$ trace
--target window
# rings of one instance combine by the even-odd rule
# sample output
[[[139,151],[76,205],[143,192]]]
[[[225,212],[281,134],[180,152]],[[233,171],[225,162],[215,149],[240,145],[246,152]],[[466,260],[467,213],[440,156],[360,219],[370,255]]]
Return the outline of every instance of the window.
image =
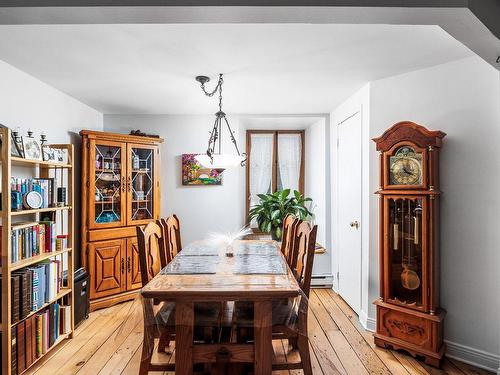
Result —
[[[304,187],[304,131],[266,130],[247,130],[247,141],[246,146],[248,157],[246,173],[246,211],[247,217],[250,208],[254,205],[259,203],[259,199],[256,194],[265,194],[286,189],[297,190],[303,193]]]

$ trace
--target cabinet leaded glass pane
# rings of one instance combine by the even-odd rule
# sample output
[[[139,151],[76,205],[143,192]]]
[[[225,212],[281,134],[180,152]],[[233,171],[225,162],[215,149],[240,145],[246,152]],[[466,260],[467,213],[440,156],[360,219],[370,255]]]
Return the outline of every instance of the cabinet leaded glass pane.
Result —
[[[131,160],[132,184],[132,212],[131,220],[138,220],[153,219],[153,180],[154,182],[153,175],[153,150],[151,149],[132,148]]]
[[[392,198],[388,200],[389,206],[389,247],[388,251],[390,262],[390,293],[389,298],[405,304],[418,306],[422,306],[422,226],[423,202],[421,198],[413,199],[404,198],[400,199]]]
[[[121,148],[113,146],[95,145],[95,151],[96,155],[95,160],[95,174],[94,178],[95,194],[94,200],[95,208],[95,223],[108,223],[119,222],[121,219],[121,165]]]

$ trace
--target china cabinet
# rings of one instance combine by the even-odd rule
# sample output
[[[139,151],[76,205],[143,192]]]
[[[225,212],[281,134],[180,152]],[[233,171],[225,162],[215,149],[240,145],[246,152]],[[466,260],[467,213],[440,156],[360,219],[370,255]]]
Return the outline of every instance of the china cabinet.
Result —
[[[380,153],[380,189],[377,193],[380,199],[380,299],[375,302],[377,309],[377,329],[374,342],[379,346],[405,350],[412,355],[425,358],[426,363],[439,367],[445,348],[443,341],[443,321],[445,312],[439,305],[439,153],[445,133],[438,131],[430,131],[420,125],[410,122],[401,122],[394,125],[380,137],[374,139],[377,149]]]
[[[142,225],[159,218],[160,196],[160,144],[164,141],[160,138],[81,130],[82,141],[82,265],[88,270],[90,277],[90,296],[91,310],[108,306],[135,297],[136,292],[141,286],[135,226]]]

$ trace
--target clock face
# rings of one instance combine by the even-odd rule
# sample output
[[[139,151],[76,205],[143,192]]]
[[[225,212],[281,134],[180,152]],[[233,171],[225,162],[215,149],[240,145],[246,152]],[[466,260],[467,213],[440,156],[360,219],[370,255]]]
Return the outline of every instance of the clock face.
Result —
[[[414,149],[408,146],[403,146],[396,151],[395,155],[390,157],[390,185],[422,185],[422,155],[414,151]]]

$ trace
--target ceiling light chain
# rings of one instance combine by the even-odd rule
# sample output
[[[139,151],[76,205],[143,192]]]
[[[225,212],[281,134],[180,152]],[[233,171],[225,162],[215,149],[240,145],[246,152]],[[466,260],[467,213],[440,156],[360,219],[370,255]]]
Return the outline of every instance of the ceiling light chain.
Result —
[[[202,90],[206,96],[211,97],[219,90],[219,111],[215,114],[216,118],[208,141],[208,145],[206,153],[202,155],[197,155],[196,158],[201,165],[206,168],[218,169],[222,170],[239,165],[244,166],[247,159],[245,153],[240,153],[234,133],[230,126],[225,114],[222,110],[222,98],[223,74],[219,74],[219,79],[215,88],[210,92],[206,91],[205,84],[211,79],[206,76],[197,76],[196,79],[200,83]],[[228,130],[231,142],[235,148],[237,155],[225,154],[222,153],[222,121],[224,120]]]

